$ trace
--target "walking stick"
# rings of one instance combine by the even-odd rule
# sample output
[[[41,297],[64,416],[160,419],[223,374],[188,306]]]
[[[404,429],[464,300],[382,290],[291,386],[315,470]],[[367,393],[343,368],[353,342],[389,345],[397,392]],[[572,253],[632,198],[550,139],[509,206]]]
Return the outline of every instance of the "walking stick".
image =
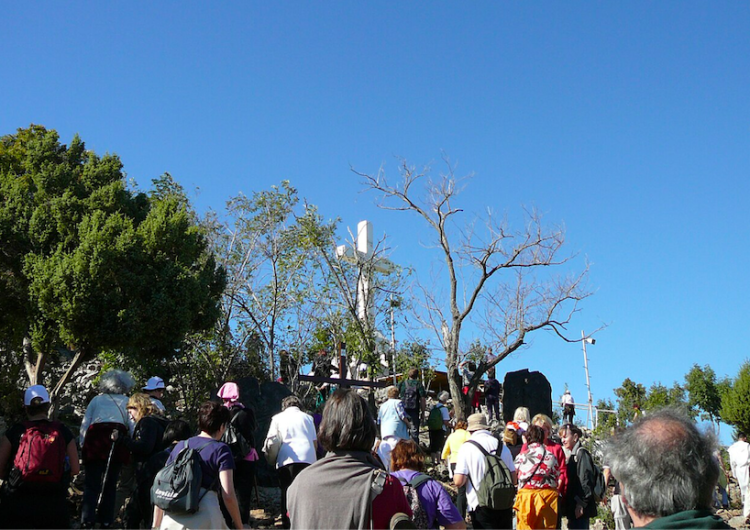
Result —
[[[109,453],[105,469],[103,476],[101,490],[97,502],[95,512],[99,513],[98,512],[102,501],[107,480],[114,451],[119,435],[119,431],[116,429],[114,429],[110,437],[112,441],[112,445]]]

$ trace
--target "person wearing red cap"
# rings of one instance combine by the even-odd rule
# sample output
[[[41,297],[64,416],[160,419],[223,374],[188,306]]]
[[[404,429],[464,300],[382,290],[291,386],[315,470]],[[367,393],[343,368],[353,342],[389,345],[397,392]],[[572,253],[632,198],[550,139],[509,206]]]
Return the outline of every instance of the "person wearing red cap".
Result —
[[[74,434],[60,422],[49,420],[50,395],[42,385],[35,385],[25,390],[24,405],[27,421],[12,426],[0,440],[0,477],[4,480],[0,505],[0,528],[70,528],[70,517],[66,495],[71,478],[79,472],[79,463]]]

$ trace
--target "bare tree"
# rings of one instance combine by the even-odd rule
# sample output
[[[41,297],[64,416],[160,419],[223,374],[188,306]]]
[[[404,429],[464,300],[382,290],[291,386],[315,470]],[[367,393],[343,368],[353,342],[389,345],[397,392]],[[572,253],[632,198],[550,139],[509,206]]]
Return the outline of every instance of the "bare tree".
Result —
[[[565,327],[577,311],[579,302],[592,294],[585,287],[588,269],[571,276],[550,274],[549,268],[567,269],[563,266],[574,256],[562,253],[566,235],[562,227],[545,227],[540,213],[525,210],[525,225],[519,230],[510,229],[506,219],[499,219],[490,213],[484,217],[474,216],[467,222],[459,224],[460,215],[465,213],[455,205],[462,181],[454,175],[455,167],[445,158],[446,171],[436,179],[431,179],[429,166],[419,171],[402,160],[397,184],[389,184],[382,169],[375,175],[353,171],[363,179],[366,188],[380,194],[379,207],[388,210],[412,212],[423,218],[431,229],[436,249],[444,258],[447,283],[447,292],[418,283],[419,296],[424,310],[415,314],[419,320],[434,331],[445,352],[450,390],[459,418],[465,418],[470,410],[471,397],[485,372],[525,344],[528,334],[543,329],[551,330],[565,341],[578,340],[565,337]],[[477,312],[485,318],[473,320],[497,341],[494,358],[481,360],[471,380],[468,394],[463,396],[459,364],[461,360],[460,343],[462,328]]]

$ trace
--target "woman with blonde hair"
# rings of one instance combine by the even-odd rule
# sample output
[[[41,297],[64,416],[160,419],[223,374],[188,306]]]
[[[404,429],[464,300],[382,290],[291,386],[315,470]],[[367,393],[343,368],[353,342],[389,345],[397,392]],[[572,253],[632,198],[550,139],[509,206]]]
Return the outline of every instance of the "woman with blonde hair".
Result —
[[[468,425],[465,420],[457,420],[454,432],[449,435],[447,439],[441,455],[442,459],[447,461],[450,471],[451,478],[456,466],[460,447],[470,438],[471,434],[466,430]],[[466,508],[467,504],[466,497],[466,485],[458,487],[456,505],[463,518],[466,516]]]
[[[126,528],[139,528],[141,521],[145,523],[147,528],[151,528],[151,523],[153,512],[150,500],[150,489],[155,476],[150,470],[146,464],[151,457],[166,448],[162,438],[169,421],[161,415],[161,411],[146,393],[136,393],[128,399],[127,408],[130,417],[136,424],[132,438],[127,437],[122,440],[123,444],[131,453],[135,462],[135,489],[125,508],[124,521]]]

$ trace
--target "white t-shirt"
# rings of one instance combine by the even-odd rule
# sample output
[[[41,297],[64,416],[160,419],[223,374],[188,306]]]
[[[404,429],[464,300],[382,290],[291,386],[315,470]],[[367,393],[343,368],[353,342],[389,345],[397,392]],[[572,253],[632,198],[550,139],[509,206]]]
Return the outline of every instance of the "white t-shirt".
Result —
[[[574,404],[574,400],[571,394],[564,394],[561,400],[562,404]]]
[[[278,434],[282,442],[277,459],[277,468],[296,463],[312,463],[316,462],[315,442],[317,437],[313,419],[310,415],[303,412],[298,407],[289,407],[272,418],[267,437]]]
[[[466,491],[468,508],[472,511],[478,506],[478,497],[472,483],[478,487],[486,472],[485,458],[480,449],[469,443],[464,443],[460,448],[454,474],[467,475],[471,480],[467,479],[467,487]],[[491,453],[497,450],[499,442],[488,430],[480,430],[472,433],[469,439],[478,443],[487,451]],[[510,450],[503,443],[501,458],[511,473],[516,470]]]

